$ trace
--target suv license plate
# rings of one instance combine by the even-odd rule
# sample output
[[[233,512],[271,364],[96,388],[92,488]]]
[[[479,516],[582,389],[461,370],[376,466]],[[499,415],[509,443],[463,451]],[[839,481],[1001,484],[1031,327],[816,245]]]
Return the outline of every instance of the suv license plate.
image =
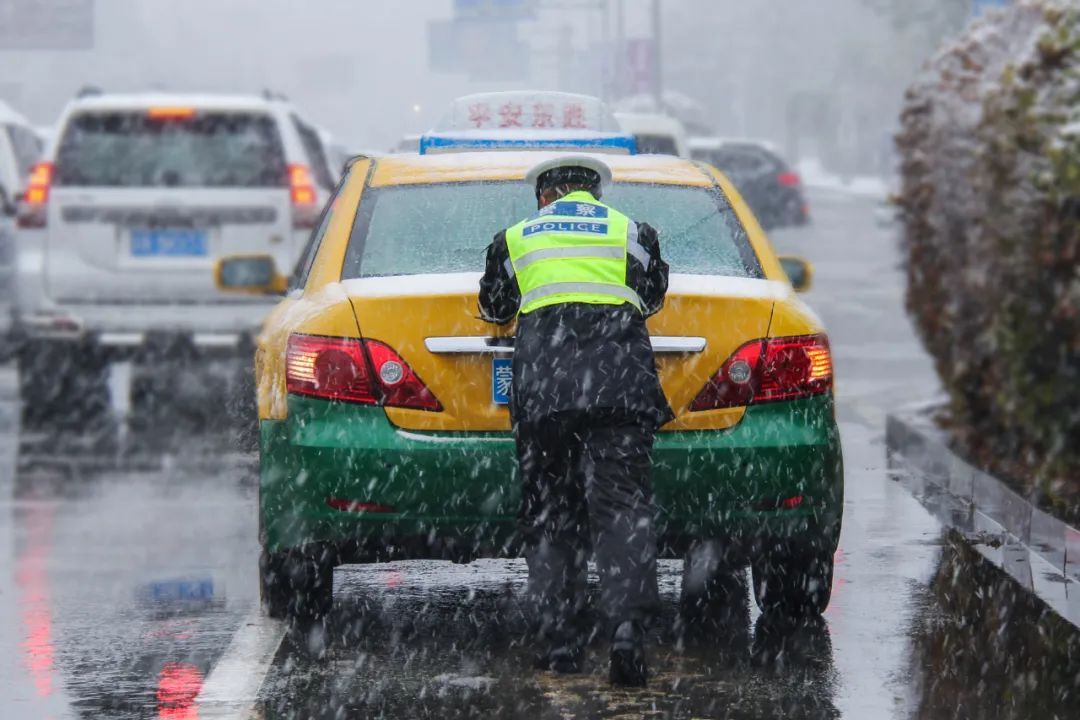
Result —
[[[131,254],[135,257],[204,257],[208,255],[207,231],[203,230],[187,229],[155,229],[151,230],[133,230],[131,234]]]

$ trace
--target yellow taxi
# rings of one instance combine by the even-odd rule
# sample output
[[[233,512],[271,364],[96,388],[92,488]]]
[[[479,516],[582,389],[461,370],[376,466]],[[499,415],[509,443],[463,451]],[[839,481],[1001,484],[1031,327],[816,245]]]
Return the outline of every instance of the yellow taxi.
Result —
[[[537,151],[406,155],[357,159],[348,170],[291,278],[280,277],[270,257],[227,257],[216,268],[218,286],[235,291],[284,294],[258,336],[256,364],[261,441],[260,523],[262,598],[271,616],[324,614],[332,601],[332,569],[340,563],[435,557],[466,561],[479,556],[514,556],[520,549],[515,523],[520,491],[505,391],[514,328],[496,328],[478,318],[477,297],[485,249],[496,232],[536,212],[535,197],[524,181],[527,170],[552,155]],[[670,156],[604,155],[615,177],[603,201],[658,229],[671,276],[665,308],[648,320],[662,385],[677,417],[659,432],[654,449],[654,480],[661,557],[681,557],[706,542],[722,549],[723,568],[751,564],[757,603],[795,613],[822,612],[828,603],[842,511],[843,475],[828,338],[819,319],[794,293],[810,283],[811,268],[800,259],[778,259],[750,210],[724,176],[709,166]]]

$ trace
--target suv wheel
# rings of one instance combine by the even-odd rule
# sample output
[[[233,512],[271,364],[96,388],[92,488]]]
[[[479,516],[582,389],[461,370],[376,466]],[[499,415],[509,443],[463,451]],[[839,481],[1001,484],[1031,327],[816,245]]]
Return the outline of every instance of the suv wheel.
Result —
[[[253,452],[259,450],[260,427],[254,366],[248,362],[241,362],[229,392],[227,412],[229,419],[230,430],[233,434],[234,445],[240,452]]]
[[[326,616],[332,608],[333,598],[333,572],[336,554],[325,549],[315,550],[299,550],[271,553],[264,550],[260,557],[260,595],[263,606],[270,617],[282,619],[312,619]]]
[[[108,381],[109,367],[107,360],[92,347],[72,343],[30,342],[23,345],[18,356],[19,384],[24,426],[57,425],[64,429],[76,429],[82,431],[105,429],[110,419],[111,399]]]
[[[751,563],[754,595],[757,603],[763,613],[771,614],[778,613],[791,618],[802,618],[820,615],[828,606],[831,596],[834,562],[832,553],[818,548],[796,548],[784,546],[779,548],[771,548]]]

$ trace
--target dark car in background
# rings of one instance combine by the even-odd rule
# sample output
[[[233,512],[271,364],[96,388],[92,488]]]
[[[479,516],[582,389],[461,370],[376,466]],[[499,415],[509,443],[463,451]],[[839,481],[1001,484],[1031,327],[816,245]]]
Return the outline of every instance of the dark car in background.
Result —
[[[768,143],[752,140],[734,140],[719,138],[694,138],[689,141],[692,159],[707,163],[721,170],[736,186],[766,230],[779,227],[804,225],[809,222],[809,210],[803,194],[801,178]]]
[[[38,160],[42,150],[42,142],[27,119],[0,100],[0,363],[12,350],[11,325],[12,305],[14,298],[15,223],[14,216],[16,203],[24,187],[25,181],[33,164]]]
[[[11,265],[14,257],[15,227],[14,217],[16,212],[15,195],[4,185],[0,183],[0,363],[5,362],[14,350],[14,339],[11,333],[11,321],[13,293],[13,281]]]

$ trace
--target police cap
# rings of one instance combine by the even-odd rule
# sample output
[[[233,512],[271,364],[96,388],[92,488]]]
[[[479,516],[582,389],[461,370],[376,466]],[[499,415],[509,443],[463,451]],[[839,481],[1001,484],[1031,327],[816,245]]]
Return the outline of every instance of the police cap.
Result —
[[[571,184],[587,186],[600,190],[612,181],[611,169],[602,161],[594,157],[583,155],[566,155],[543,161],[528,171],[526,181],[535,187],[538,197],[544,189],[565,184]]]

